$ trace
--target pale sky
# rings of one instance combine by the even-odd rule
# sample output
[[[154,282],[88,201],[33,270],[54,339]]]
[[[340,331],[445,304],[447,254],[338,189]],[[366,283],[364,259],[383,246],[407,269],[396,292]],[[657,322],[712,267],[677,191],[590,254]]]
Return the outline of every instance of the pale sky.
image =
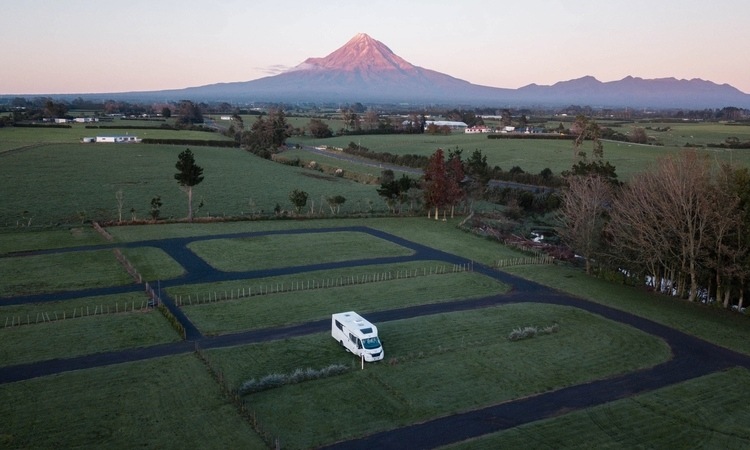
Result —
[[[726,83],[750,94],[750,0],[539,0],[532,2],[475,0],[368,0],[0,0],[0,94],[98,93],[160,90],[257,79],[294,66],[309,57],[325,57],[361,31],[380,41],[410,63],[482,85],[514,89],[532,83],[545,85],[590,75],[602,81],[619,80],[629,75],[645,78],[673,77],[683,79],[700,78],[721,84]]]

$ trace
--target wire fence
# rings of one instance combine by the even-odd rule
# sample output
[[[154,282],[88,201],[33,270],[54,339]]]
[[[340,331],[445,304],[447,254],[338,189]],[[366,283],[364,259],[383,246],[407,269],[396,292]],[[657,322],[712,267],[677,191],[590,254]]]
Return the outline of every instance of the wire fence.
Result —
[[[64,320],[77,319],[94,316],[150,311],[154,304],[149,300],[145,299],[137,302],[135,300],[120,302],[116,302],[113,304],[88,305],[79,307],[74,307],[72,311],[67,310],[47,312],[37,312],[33,314],[13,314],[9,316],[5,316],[3,328],[38,324]]]
[[[178,306],[198,305],[208,303],[281,293],[341,287],[436,275],[448,274],[473,271],[473,261],[462,264],[452,265],[442,265],[411,269],[405,269],[393,271],[378,272],[318,279],[282,281],[251,286],[233,288],[220,291],[213,291],[184,295],[178,295],[174,300]]]
[[[551,256],[541,253],[531,256],[502,259],[497,261],[494,266],[496,268],[504,268],[521,265],[531,265],[550,264],[554,264],[555,258]]]

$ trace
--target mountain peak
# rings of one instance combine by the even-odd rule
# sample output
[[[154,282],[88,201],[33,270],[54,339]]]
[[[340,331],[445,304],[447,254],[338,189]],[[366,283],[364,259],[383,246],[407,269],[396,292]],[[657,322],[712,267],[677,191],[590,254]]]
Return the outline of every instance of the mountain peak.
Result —
[[[319,69],[366,73],[374,72],[403,71],[413,71],[415,67],[392,52],[386,45],[364,33],[358,33],[344,45],[327,56],[322,58],[308,58],[294,70],[311,70]]]

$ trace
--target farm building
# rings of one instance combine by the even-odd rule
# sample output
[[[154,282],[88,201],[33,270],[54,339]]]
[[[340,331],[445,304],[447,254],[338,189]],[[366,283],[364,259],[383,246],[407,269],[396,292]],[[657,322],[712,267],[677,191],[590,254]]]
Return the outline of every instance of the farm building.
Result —
[[[452,129],[465,129],[469,126],[465,122],[453,121],[442,120],[430,121],[429,120],[425,122],[425,126],[433,125],[440,127],[446,126]]]
[[[470,134],[487,133],[491,133],[492,131],[491,129],[483,125],[476,125],[478,126],[468,127],[464,130],[465,133]]]
[[[126,136],[98,136],[95,138],[95,142],[100,143],[138,143],[142,141],[136,136],[124,135]]]

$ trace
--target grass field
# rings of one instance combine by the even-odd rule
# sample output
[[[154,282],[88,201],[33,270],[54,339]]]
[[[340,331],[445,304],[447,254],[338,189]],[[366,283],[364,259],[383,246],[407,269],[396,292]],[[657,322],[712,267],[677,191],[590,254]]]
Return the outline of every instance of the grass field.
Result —
[[[292,340],[286,347],[291,354],[281,356],[284,347],[274,344],[263,344],[208,352],[210,357],[221,369],[232,386],[250,378],[260,378],[271,373],[286,373],[311,366],[310,355],[314,354],[315,367],[336,363],[353,366],[353,370],[341,376],[284,387],[246,396],[245,401],[257,414],[264,428],[276,435],[287,448],[309,448],[329,442],[352,437],[521,397],[656,364],[669,357],[669,349],[660,340],[574,309],[544,305],[511,305],[502,307],[385,323],[379,327],[388,363],[367,366],[364,371],[358,370],[358,360],[342,353],[340,346],[326,333]],[[507,336],[513,328],[528,325],[548,326],[558,322],[560,329],[558,333],[518,342],[508,341]],[[330,426],[347,422],[347,427]]]
[[[253,297],[183,307],[184,311],[195,325],[205,334],[213,335],[246,330],[288,325],[330,318],[331,311],[355,310],[363,314],[374,311],[403,308],[410,306],[451,301],[456,299],[495,295],[508,289],[501,284],[471,272],[462,272],[391,280],[371,283],[266,294]],[[205,286],[191,286],[193,292],[211,293]],[[297,277],[288,277],[280,283],[293,284],[296,278],[304,283],[304,279]],[[265,279],[253,282],[256,287],[270,284]],[[362,268],[359,275],[368,274],[368,268]]]
[[[540,140],[487,139],[487,135],[454,133],[449,135],[383,135],[342,136],[325,139],[293,138],[289,141],[309,145],[327,145],[333,147],[345,147],[354,142],[375,152],[388,152],[399,155],[406,154],[431,155],[438,147],[446,150],[463,149],[465,157],[478,149],[485,155],[490,166],[498,166],[507,171],[515,166],[521,167],[524,171],[537,174],[547,167],[557,174],[570,168],[575,161],[572,141]],[[635,126],[658,128],[670,127],[672,131],[662,132],[647,130],[648,134],[654,137],[662,146],[638,145],[609,141],[604,142],[604,155],[616,168],[620,179],[627,180],[633,175],[646,169],[658,157],[680,151],[688,142],[694,145],[719,144],[729,137],[737,137],[742,141],[750,141],[750,126],[733,126],[720,123],[640,123]],[[750,156],[749,152],[714,149],[706,149],[702,151],[717,161],[730,162],[750,167]],[[581,149],[591,154],[591,146],[587,142]],[[628,133],[630,128],[619,126],[618,131]]]
[[[173,178],[177,156],[185,147],[137,144],[131,145],[52,144],[0,156],[0,191],[8,194],[7,199],[0,207],[0,228],[31,226],[55,226],[59,224],[80,224],[87,220],[118,220],[117,191],[122,190],[124,198],[122,220],[131,220],[133,213],[137,219],[150,219],[150,200],[159,195],[163,204],[160,216],[180,218],[187,216],[187,198]],[[195,217],[233,215],[272,214],[276,205],[287,211],[294,209],[288,197],[292,189],[301,189],[309,193],[308,206],[330,214],[324,198],[341,195],[347,199],[340,211],[345,214],[373,209],[383,212],[385,205],[372,187],[306,169],[285,166],[257,157],[238,149],[198,147],[192,149],[197,163],[204,168],[205,181],[194,188]]]
[[[750,401],[750,392],[746,387],[750,380],[750,372],[743,369],[733,369],[662,389],[654,392],[572,413],[560,417],[518,427],[513,429],[445,448],[456,449],[543,448],[641,448],[645,446],[652,448],[746,448],[750,439],[750,430],[747,426],[747,406]]]
[[[80,137],[97,134],[79,124],[70,129],[0,128],[0,192],[7,194],[0,208],[0,229],[81,224],[89,219],[114,220],[119,216],[115,194],[121,189],[125,198],[121,214],[124,220],[149,218],[151,199],[159,195],[162,200],[161,217],[181,218],[187,215],[186,198],[173,179],[175,162],[182,146],[138,145],[132,146],[79,144]],[[198,147],[192,149],[196,156],[196,162],[204,168],[205,181],[194,188],[196,217],[217,216],[270,215],[277,206],[286,212],[293,209],[287,195],[295,188],[308,192],[309,198],[305,211],[330,214],[324,198],[341,195],[347,199],[340,212],[346,214],[386,210],[385,204],[375,191],[375,186],[361,184],[307,169],[279,165],[253,156],[241,150]],[[569,168],[574,161],[572,144],[568,141],[524,140],[490,140],[485,136],[456,133],[447,136],[403,135],[344,136],[325,139],[294,137],[288,142],[315,145],[345,146],[354,141],[377,152],[431,154],[439,147],[447,150],[462,148],[467,156],[476,149],[482,150],[489,164],[508,170],[516,165],[531,173],[538,173],[547,167],[557,174]],[[670,124],[650,123],[651,128],[670,127],[670,132],[652,132],[665,146],[645,146],[605,141],[605,158],[616,166],[620,179],[625,180],[648,167],[657,157],[682,150],[687,141],[698,144],[722,143],[728,136],[750,141],[750,127],[719,124]],[[750,166],[750,152],[704,149],[704,153],[714,161]],[[222,136],[211,133],[162,130],[146,130],[140,137],[174,137],[190,139],[215,139]],[[380,169],[313,156],[305,159],[321,159],[321,163],[373,177],[380,175]],[[299,151],[293,150],[289,157],[298,156]]]
[[[0,446],[4,448],[96,448],[131,449],[135,447],[150,448],[193,448],[220,449],[235,448],[258,449],[267,448],[250,426],[238,416],[235,408],[226,402],[206,369],[196,356],[186,355],[68,373],[0,386],[0,417],[4,418],[0,434]]]
[[[337,362],[353,369],[343,375],[265,391],[242,397],[261,429],[278,439],[284,448],[304,448],[433,418],[658,364],[669,357],[670,351],[661,340],[575,309],[548,305],[516,304],[481,310],[438,315],[379,324],[387,361],[358,370],[358,363],[325,333],[266,343],[203,351],[230,390],[250,379],[312,367],[318,369]],[[0,386],[0,415],[14,414],[14,425],[1,436],[10,448],[43,446],[52,441],[69,445],[123,447],[134,426],[120,423],[122,415],[137,415],[151,421],[151,428],[180,442],[187,436],[207,449],[224,445],[227,438],[215,438],[213,432],[197,438],[182,426],[201,429],[217,420],[235,424],[236,439],[250,449],[263,445],[247,423],[219,393],[219,388],[194,356],[187,355],[52,376]],[[326,318],[332,309],[355,309],[366,312],[506,291],[506,287],[472,273],[458,273],[281,294],[273,294],[182,308],[202,331],[212,335]],[[3,360],[10,364],[174,341],[179,337],[159,313],[137,311],[0,329]],[[182,236],[203,236],[252,231],[359,225],[364,224],[479,261],[493,261],[517,253],[456,229],[453,223],[410,217],[406,219],[350,219],[307,221],[273,221],[116,227],[108,229],[119,243]],[[726,330],[716,330],[720,316],[706,318],[705,308],[684,307],[639,296],[630,288],[621,288],[554,266],[517,267],[516,272],[614,306],[705,335],[715,334],[719,343],[741,348],[748,332],[739,322]],[[0,307],[0,315],[20,316],[65,310],[125,303],[125,296]],[[255,252],[233,239],[217,240],[219,252],[205,246],[214,266],[245,271],[242,261]],[[156,274],[180,275],[180,268],[160,251],[126,248],[129,257]],[[290,237],[273,252],[259,253],[253,264],[278,265],[280,261],[301,262],[291,250],[305,244]],[[36,239],[17,241],[19,248],[49,242],[64,249],[82,236],[50,231]],[[543,327],[558,324],[559,332],[513,343],[506,338],[513,329],[526,326]],[[51,409],[61,394],[76,404],[71,411],[88,419],[85,426],[76,422],[79,432],[62,436],[70,409]],[[170,380],[154,391],[138,391],[149,399],[128,393],[134,377]],[[662,401],[688,409],[703,397],[682,397],[682,391],[666,391]],[[168,288],[173,297],[203,289],[231,288],[233,281],[215,285],[187,285]],[[360,233],[343,233],[342,246],[329,254],[347,254],[361,245]],[[19,401],[19,396],[30,391],[50,398],[41,412]],[[114,417],[105,398],[119,399],[121,395],[133,396]],[[587,431],[591,415],[582,412],[565,425]],[[344,400],[355,393],[376,408],[348,408]],[[159,402],[164,418],[155,422],[148,414],[135,411]],[[680,433],[685,422],[647,416]],[[325,244],[313,251],[325,255],[333,233],[315,234]],[[383,246],[374,238],[376,245],[361,248],[376,257],[393,244]],[[365,270],[410,269],[426,262],[376,267]],[[190,415],[183,425],[175,425],[175,409]],[[334,270],[307,274],[321,278],[345,275]],[[628,415],[631,407],[625,403],[607,413]],[[45,425],[33,427],[32,411],[45,418]],[[144,440],[145,446],[161,446],[159,437]],[[702,407],[718,416],[719,403]],[[699,392],[710,379],[685,389]],[[730,446],[742,441],[741,434],[726,439]],[[289,281],[292,277],[278,277],[258,282]],[[12,239],[6,239],[5,249],[15,251]],[[330,426],[350,419],[351,427]],[[186,394],[200,388],[200,396]]]
[[[423,421],[652,366],[670,358],[670,350],[660,339],[580,310],[558,306],[524,303],[379,323],[387,360],[360,369],[359,362],[324,333],[205,351],[211,370],[193,353],[0,384],[0,448],[131,448],[135,447],[266,448],[274,443],[264,441],[226,395],[249,379],[338,364],[351,368],[345,374],[245,395],[240,401],[255,415],[256,427],[279,439],[282,448],[306,448]],[[24,134],[7,134],[7,127],[0,135],[0,297],[132,284],[132,280],[107,249],[23,256],[16,252],[108,243],[84,221],[96,216],[117,218],[116,191],[124,190],[123,219],[146,216],[151,197],[162,196],[164,217],[184,217],[187,200],[172,177],[180,147],[149,145],[117,146],[82,145],[66,140],[84,129],[58,130],[16,129]],[[231,233],[367,226],[485,264],[519,256],[519,252],[456,229],[459,218],[444,222],[422,218],[359,218],[318,220],[278,220],[109,227],[115,244],[148,280],[170,280],[185,274],[179,263],[155,247],[125,247],[136,242],[177,237],[216,236],[220,239],[193,242],[189,247],[217,269],[232,272],[410,254],[410,250],[361,233],[318,233],[311,236],[222,237]],[[646,394],[526,425],[465,443],[463,448],[566,447],[687,447],[742,448],[748,446],[748,370],[734,368]],[[183,297],[248,287],[437,267],[438,261],[410,262],[309,272],[301,275],[170,286],[165,289],[203,333],[213,335],[322,320],[334,310],[377,311],[508,292],[511,288],[471,272],[450,273],[262,295],[195,305]],[[133,292],[18,305],[0,304],[0,335],[0,365],[5,366],[176,342],[181,338],[161,313],[143,307],[147,299],[139,287]],[[267,214],[277,205],[291,210],[288,194],[294,187],[308,191],[318,211],[325,196],[345,195],[344,213],[366,213],[385,209],[373,187],[267,161],[236,149],[192,148],[207,178],[195,190],[196,202],[205,201],[197,216]],[[642,290],[597,280],[562,265],[508,267],[510,272],[599,303],[636,314],[750,356],[748,318],[721,310],[650,295]],[[371,136],[371,150],[431,154],[436,147],[480,149],[505,170],[517,164],[529,172],[570,165],[571,144],[550,145],[545,141],[490,141],[480,135],[410,136]],[[672,127],[673,132],[658,132],[667,146],[659,148],[606,143],[605,153],[623,175],[652,163],[655,155],[680,149],[686,136],[698,143],[721,142],[726,131],[744,141],[750,128],[708,124],[647,124]],[[516,342],[506,339],[514,328],[558,324],[558,332]],[[717,157],[746,163],[741,152],[713,152]]]

